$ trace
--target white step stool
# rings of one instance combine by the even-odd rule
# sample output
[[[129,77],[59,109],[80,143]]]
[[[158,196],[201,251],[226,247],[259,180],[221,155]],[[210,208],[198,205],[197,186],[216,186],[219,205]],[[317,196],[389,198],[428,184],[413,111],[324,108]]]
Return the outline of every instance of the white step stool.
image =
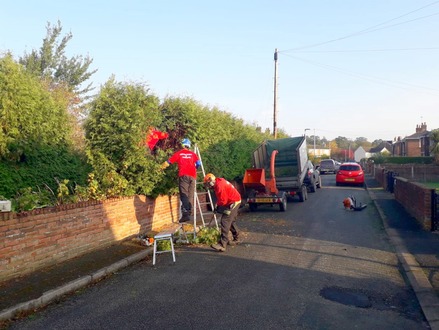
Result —
[[[173,238],[174,233],[181,229],[182,225],[180,224],[176,224],[171,227],[165,229],[154,236],[153,258],[153,266],[155,265],[156,261],[156,255],[158,254],[170,252],[172,253],[173,260],[174,264],[176,262]],[[165,240],[169,240],[171,245],[171,249],[169,250],[157,251],[157,243],[158,241],[162,241]]]

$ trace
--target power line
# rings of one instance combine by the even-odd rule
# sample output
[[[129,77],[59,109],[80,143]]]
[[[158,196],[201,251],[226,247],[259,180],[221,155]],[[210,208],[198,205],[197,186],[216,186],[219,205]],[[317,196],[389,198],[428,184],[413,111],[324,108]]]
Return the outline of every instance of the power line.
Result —
[[[287,54],[284,55],[300,61],[308,63],[312,65],[320,67],[350,76],[360,79],[373,82],[384,85],[396,88],[408,90],[408,87],[414,88],[427,90],[426,93],[431,94],[437,96],[439,94],[428,92],[431,91],[439,93],[439,90],[423,86],[415,85],[403,82],[397,82],[386,79],[351,72],[332,66],[312,61],[304,59],[294,56]],[[406,87],[399,85],[405,85]]]
[[[407,23],[417,20],[430,17],[439,14],[439,13],[436,13],[407,21],[406,21],[392,25],[379,28],[378,27],[382,26],[398,19],[409,15],[413,13],[421,10],[425,8],[439,3],[439,1],[434,1],[436,2],[431,3],[419,8],[399,16],[386,21],[379,24],[374,25],[365,29],[349,34],[345,36],[323,42],[312,44],[306,46],[298,47],[281,51],[278,53],[283,53],[309,48],[311,48],[338,41],[342,40],[363,34],[368,33],[374,32],[380,30]]]
[[[348,50],[301,50],[294,53],[344,53],[365,52],[382,52],[403,51],[410,51],[439,50],[439,47],[428,47],[426,48],[406,48],[384,49],[370,49]]]

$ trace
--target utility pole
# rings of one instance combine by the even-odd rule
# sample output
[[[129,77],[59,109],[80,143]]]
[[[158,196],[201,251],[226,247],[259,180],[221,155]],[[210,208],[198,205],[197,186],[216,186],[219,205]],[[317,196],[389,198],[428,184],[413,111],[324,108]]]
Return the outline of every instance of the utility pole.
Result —
[[[273,107],[274,105],[273,125],[273,135],[275,140],[277,137],[277,69],[278,51],[276,47],[275,51],[274,56],[275,65],[274,74],[274,100]]]
[[[314,144],[314,159],[316,156],[316,143],[315,128],[314,130],[314,137],[313,135],[314,142],[313,140]]]

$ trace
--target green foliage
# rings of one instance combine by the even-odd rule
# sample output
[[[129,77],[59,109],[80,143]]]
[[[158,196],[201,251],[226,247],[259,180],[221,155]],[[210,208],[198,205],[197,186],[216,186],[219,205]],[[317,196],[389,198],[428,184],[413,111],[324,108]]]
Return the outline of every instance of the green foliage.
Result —
[[[439,129],[436,129],[431,131],[431,139],[433,143],[432,148],[432,153],[435,159],[436,164],[438,164],[439,166]]]
[[[28,188],[19,189],[16,195],[12,200],[12,209],[15,211],[29,211],[36,208],[40,208],[48,206],[53,205],[53,200],[48,190],[44,190],[36,192],[31,189],[33,188],[27,187]]]
[[[20,65],[14,62],[10,54],[0,59],[0,158],[18,161],[28,152],[41,145],[57,146],[67,145],[70,140],[71,128],[69,118],[65,104],[52,97],[50,93],[40,81],[23,70]]]
[[[404,157],[400,156],[396,157],[379,155],[372,157],[368,159],[376,164],[386,164],[384,163],[391,164],[432,164],[434,160],[433,157]]]
[[[201,104],[192,98],[181,98],[167,97],[162,105],[164,120],[161,126],[170,134],[168,144],[164,146],[165,154],[169,155],[177,149],[181,139],[187,137],[199,146],[202,155],[203,165],[207,172],[212,172],[219,176],[234,179],[243,176],[245,169],[251,167],[252,152],[265,138],[271,138],[269,134],[260,132],[256,126],[245,124],[242,119],[237,118],[228,112],[222,111],[216,107],[210,108]],[[176,181],[174,176],[174,187]]]
[[[103,87],[97,97],[91,104],[91,110],[85,126],[88,158],[94,169],[95,179],[99,184],[99,189],[107,196],[127,196],[135,194],[144,194],[150,196],[156,183],[160,180],[163,175],[159,164],[146,148],[144,143],[149,127],[158,125],[161,121],[161,114],[158,110],[158,98],[150,94],[148,89],[142,84],[117,83],[112,77]]]
[[[58,190],[60,180],[69,180],[71,190],[73,185],[85,185],[87,182],[87,175],[91,169],[89,165],[85,162],[85,157],[77,153],[66,147],[53,147],[41,145],[36,148],[22,155],[20,161],[4,161],[0,162],[0,193],[6,197],[11,198],[21,189],[28,188],[35,190],[39,187],[46,187],[54,192]]]
[[[18,60],[29,72],[38,77],[45,78],[49,78],[54,84],[67,84],[71,90],[80,95],[86,94],[92,90],[91,83],[81,89],[81,85],[88,80],[98,70],[89,71],[91,65],[93,61],[89,56],[84,57],[80,56],[76,56],[69,58],[66,57],[65,52],[68,42],[73,38],[72,32],[67,34],[61,38],[62,27],[60,20],[53,26],[47,22],[46,31],[46,36],[43,40],[43,44],[39,50],[34,49],[28,54],[26,53]]]
[[[157,241],[157,251],[170,251],[171,249],[171,242],[168,240],[159,240],[161,241]]]
[[[201,228],[196,237],[194,241],[195,244],[203,244],[210,245],[218,242],[220,237],[220,231],[215,227],[204,227],[202,228]]]

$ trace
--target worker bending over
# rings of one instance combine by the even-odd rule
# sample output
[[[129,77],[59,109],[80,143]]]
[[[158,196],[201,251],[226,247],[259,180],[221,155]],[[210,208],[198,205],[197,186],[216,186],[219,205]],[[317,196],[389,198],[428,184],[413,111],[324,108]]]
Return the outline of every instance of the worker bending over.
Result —
[[[204,184],[207,189],[213,189],[217,199],[217,205],[214,210],[222,214],[221,221],[221,236],[219,242],[210,246],[218,252],[224,252],[227,245],[236,245],[240,243],[239,238],[239,233],[236,221],[241,201],[241,196],[234,186],[229,182],[223,178],[216,178],[212,173],[208,173],[204,178]],[[233,239],[232,241],[229,240],[228,235],[229,231],[232,233]]]

